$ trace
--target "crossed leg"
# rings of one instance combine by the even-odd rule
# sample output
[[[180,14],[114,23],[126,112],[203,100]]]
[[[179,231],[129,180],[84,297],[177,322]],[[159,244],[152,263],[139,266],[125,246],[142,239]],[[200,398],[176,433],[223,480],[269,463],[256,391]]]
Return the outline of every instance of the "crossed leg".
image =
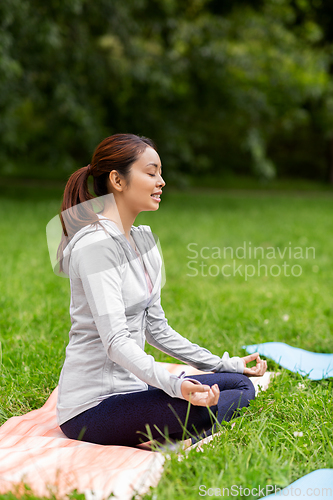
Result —
[[[234,373],[214,373],[212,374],[202,374],[190,377],[211,386],[217,383],[221,391],[218,404],[208,409],[204,407],[189,405],[187,401],[177,398],[173,398],[160,389],[149,387],[149,390],[131,393],[114,395],[104,400],[96,406],[85,411],[61,425],[61,429],[67,437],[104,445],[114,445],[135,446],[150,439],[160,440],[166,436],[172,439],[179,440],[190,437],[184,431],[184,426],[196,442],[195,435],[200,439],[204,435],[211,435],[215,422],[229,421],[238,409],[246,406],[256,396],[252,382],[245,375]],[[146,432],[149,425],[150,433]]]

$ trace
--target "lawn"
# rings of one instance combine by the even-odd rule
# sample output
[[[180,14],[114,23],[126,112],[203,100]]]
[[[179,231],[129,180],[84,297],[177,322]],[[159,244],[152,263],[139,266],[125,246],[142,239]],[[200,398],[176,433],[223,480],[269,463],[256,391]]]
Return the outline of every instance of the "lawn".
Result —
[[[244,354],[242,345],[272,341],[279,341],[316,352],[333,352],[332,256],[333,252],[333,198],[332,193],[234,192],[192,189],[185,192],[166,190],[158,212],[140,214],[135,224],[149,224],[160,239],[166,271],[166,281],[162,291],[162,303],[170,325],[186,337],[220,355],[226,350],[232,355]],[[229,488],[230,497],[259,498],[241,490],[275,485],[281,487],[318,468],[333,468],[332,379],[314,382],[282,369],[268,360],[269,369],[282,371],[266,392],[261,394],[235,422],[223,425],[220,435],[201,452],[192,451],[181,460],[176,454],[171,454],[159,485],[146,497],[160,500],[197,499],[208,495],[208,488]],[[27,186],[11,190],[0,189],[0,224],[1,246],[0,290],[1,390],[0,423],[15,415],[20,415],[41,406],[56,386],[63,361],[70,326],[69,309],[69,280],[53,275],[46,245],[45,226],[60,207],[61,191],[45,187],[41,190]],[[168,356],[148,346],[147,350],[161,361],[172,361]]]

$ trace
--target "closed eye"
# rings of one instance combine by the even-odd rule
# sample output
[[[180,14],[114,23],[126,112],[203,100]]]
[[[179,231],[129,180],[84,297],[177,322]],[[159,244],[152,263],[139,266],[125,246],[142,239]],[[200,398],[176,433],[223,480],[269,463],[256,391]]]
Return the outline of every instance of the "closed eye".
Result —
[[[155,174],[147,174],[153,177],[155,177]]]

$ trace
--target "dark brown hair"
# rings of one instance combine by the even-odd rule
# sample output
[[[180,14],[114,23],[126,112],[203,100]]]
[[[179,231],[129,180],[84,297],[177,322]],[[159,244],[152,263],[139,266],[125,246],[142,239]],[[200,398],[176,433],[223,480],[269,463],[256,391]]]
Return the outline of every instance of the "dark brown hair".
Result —
[[[61,262],[63,251],[66,245],[79,229],[89,224],[99,224],[99,220],[97,215],[90,204],[85,204],[84,208],[79,205],[96,197],[90,193],[88,186],[88,177],[92,174],[94,191],[97,197],[108,194],[107,183],[110,172],[114,170],[129,183],[130,179],[130,170],[132,165],[145,150],[149,146],[156,150],[156,147],[150,139],[132,134],[115,134],[106,138],[98,145],[93,154],[91,164],[79,169],[72,174],[67,183],[64,192],[60,217],[63,230],[62,238],[58,249],[57,256],[60,266],[60,271],[62,271],[62,264]],[[66,225],[62,214],[61,213],[66,211]],[[68,210],[76,206],[75,210]]]

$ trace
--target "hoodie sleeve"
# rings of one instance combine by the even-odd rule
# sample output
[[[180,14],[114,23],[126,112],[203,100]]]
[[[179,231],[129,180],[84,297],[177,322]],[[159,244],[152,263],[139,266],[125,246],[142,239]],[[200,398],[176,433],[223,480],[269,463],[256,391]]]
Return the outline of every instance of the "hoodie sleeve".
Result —
[[[169,325],[164,313],[161,303],[160,294],[161,284],[157,287],[159,292],[156,300],[146,310],[146,319],[147,323],[146,332],[146,338],[147,342],[165,353],[174,357],[185,363],[203,371],[243,373],[244,369],[244,363],[240,357],[229,357],[229,353],[225,352],[222,357],[213,354],[208,350],[197,345],[184,338]],[[150,257],[147,263],[154,262],[153,267],[161,269],[163,273],[158,273],[158,281],[162,277],[165,282],[163,258],[157,235],[153,234],[149,226],[140,226],[145,241],[146,251],[151,248]]]
[[[239,357],[234,357],[230,358],[228,352],[225,352],[221,358],[217,355],[213,355],[210,351],[195,344],[183,337],[169,325],[164,313],[159,297],[157,301],[147,309],[147,321],[146,336],[147,342],[165,353],[174,357],[185,363],[203,371],[243,373],[244,369],[243,360]]]
[[[123,254],[118,242],[113,237],[108,237],[99,241],[82,246],[72,253],[72,261],[73,271],[82,282],[82,286],[98,332],[108,357],[114,362],[128,370],[144,382],[163,390],[172,397],[178,397],[182,399],[181,387],[182,379],[170,373],[156,362],[151,355],[147,355],[144,351],[131,336],[128,327],[122,293],[122,278],[126,263],[122,258]]]

